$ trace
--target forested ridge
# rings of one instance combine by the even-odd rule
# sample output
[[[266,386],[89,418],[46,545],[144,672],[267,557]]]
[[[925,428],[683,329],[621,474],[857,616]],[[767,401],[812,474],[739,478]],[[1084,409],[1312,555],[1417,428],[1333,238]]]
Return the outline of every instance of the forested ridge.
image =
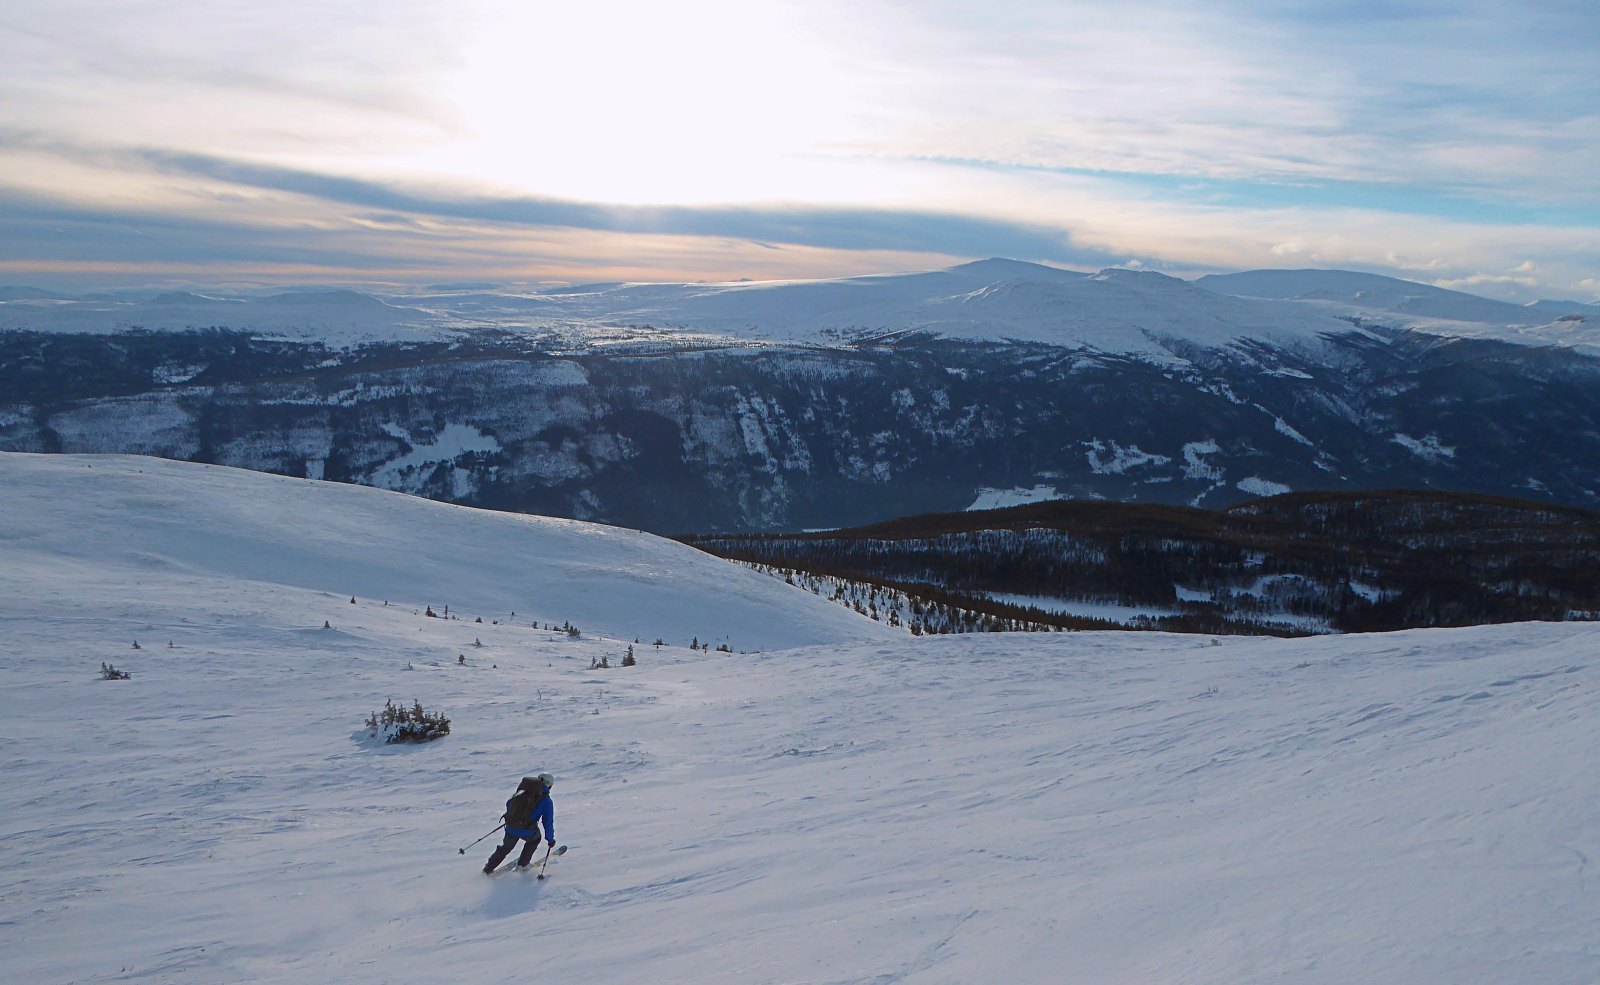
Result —
[[[1013,622],[1082,629],[1098,603],[1135,611],[1116,622],[1137,628],[1216,633],[1355,632],[1522,621],[1600,618],[1600,512],[1500,497],[1419,490],[1341,493],[1292,493],[1214,510],[1143,504],[1061,500],[995,510],[920,515],[853,529],[793,534],[685,537],[685,541],[720,556],[765,566],[894,589],[915,598]]]

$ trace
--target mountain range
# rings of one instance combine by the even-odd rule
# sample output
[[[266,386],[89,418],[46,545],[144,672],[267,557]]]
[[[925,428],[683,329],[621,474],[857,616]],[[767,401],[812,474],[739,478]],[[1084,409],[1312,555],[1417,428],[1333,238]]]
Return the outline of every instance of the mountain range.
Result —
[[[598,520],[664,532],[772,530],[863,524],[898,516],[1068,496],[1213,507],[1290,491],[1429,487],[1600,507],[1600,317],[1593,305],[1553,302],[1523,307],[1404,281],[1344,271],[1260,271],[1186,281],[1143,270],[1078,272],[1003,259],[934,271],[807,282],[699,284],[605,284],[518,293],[465,289],[399,296],[304,290],[250,298],[171,293],[141,300],[43,298],[13,289],[0,304],[0,450],[138,453],[380,486],[464,504]]]

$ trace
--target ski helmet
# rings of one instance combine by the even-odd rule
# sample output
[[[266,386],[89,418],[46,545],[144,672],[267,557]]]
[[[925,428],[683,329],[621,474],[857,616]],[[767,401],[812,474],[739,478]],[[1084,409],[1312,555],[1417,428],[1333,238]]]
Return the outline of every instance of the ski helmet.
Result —
[[[538,778],[545,788],[548,789],[552,787],[554,782],[554,777],[548,773],[540,773]]]

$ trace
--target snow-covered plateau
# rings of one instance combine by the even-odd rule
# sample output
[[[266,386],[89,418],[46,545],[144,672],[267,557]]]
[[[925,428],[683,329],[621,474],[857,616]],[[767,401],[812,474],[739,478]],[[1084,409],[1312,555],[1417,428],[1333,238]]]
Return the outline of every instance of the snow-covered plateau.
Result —
[[[609,283],[539,290],[469,291],[372,295],[349,290],[296,290],[257,296],[227,296],[178,291],[157,295],[58,297],[37,290],[0,290],[0,330],[114,334],[137,330],[163,332],[223,328],[340,346],[459,338],[487,331],[516,333],[575,350],[790,345],[833,346],[915,333],[968,342],[1023,342],[1181,362],[1172,344],[1220,347],[1246,339],[1306,347],[1325,335],[1352,332],[1352,321],[1454,337],[1499,339],[1526,345],[1569,345],[1600,354],[1593,304],[1546,302],[1527,307],[1383,276],[1336,270],[1267,270],[1201,277],[1193,283],[1151,271],[1112,268],[1090,273],[995,257],[938,270],[815,280],[708,283]]]
[[[1537,624],[1287,640],[1121,633],[1005,634],[910,639],[778,581],[635,531],[465,509],[378,490],[147,459],[0,454],[0,680],[8,755],[0,766],[0,982],[40,982],[907,983],[1590,983],[1600,979],[1600,890],[1587,865],[1600,851],[1589,770],[1600,732],[1599,625]],[[554,773],[557,840],[571,847],[546,879],[480,873],[504,801],[525,773]],[[449,736],[402,748],[360,742],[362,721],[389,698],[449,715]],[[576,623],[577,637],[531,625]],[[101,680],[103,662],[132,678]],[[631,644],[639,665],[617,666]]]

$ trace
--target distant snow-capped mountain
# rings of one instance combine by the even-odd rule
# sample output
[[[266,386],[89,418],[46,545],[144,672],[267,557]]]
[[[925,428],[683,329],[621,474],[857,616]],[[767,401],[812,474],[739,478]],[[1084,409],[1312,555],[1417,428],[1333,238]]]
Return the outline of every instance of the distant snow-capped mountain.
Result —
[[[1195,281],[1196,286],[1234,296],[1293,302],[1339,316],[1455,337],[1488,338],[1527,344],[1562,344],[1584,346],[1593,354],[1600,354],[1600,325],[1557,321],[1565,315],[1600,312],[1592,306],[1543,301],[1521,306],[1465,293],[1374,274],[1337,270],[1257,270],[1231,274],[1203,276]]]
[[[709,284],[608,284],[539,293],[495,294],[474,289],[384,300],[348,292],[301,292],[247,300],[176,294],[142,301],[0,302],[0,381],[0,450],[142,453],[375,485],[468,504],[616,522],[666,532],[823,527],[1054,495],[1214,506],[1288,490],[1426,486],[1600,505],[1600,370],[1595,323],[1573,312],[1542,326],[1523,308],[1399,281],[1337,271],[1260,272],[1188,283],[1158,274],[1115,269],[1090,274],[1010,261],[983,261],[943,270],[813,282]]]
[[[299,291],[248,298],[224,297],[188,292],[170,292],[146,299],[110,298],[0,297],[0,330],[49,332],[63,334],[116,334],[132,331],[175,332],[221,329],[250,332],[274,337],[321,342],[337,346],[437,339],[458,325],[438,312],[421,310],[354,291]]]
[[[1368,310],[1449,320],[1512,324],[1528,320],[1529,310],[1522,306],[1381,275],[1339,270],[1288,270],[1270,269],[1201,277],[1194,283],[1207,289],[1236,296],[1285,300],[1330,302]]]
[[[1260,271],[1203,277],[1192,284],[1154,272],[1113,269],[1090,273],[993,258],[941,270],[827,280],[696,284],[612,283],[528,293],[499,293],[471,290],[378,298],[352,291],[299,290],[261,297],[229,298],[179,292],[142,300],[50,298],[17,288],[0,295],[0,328],[63,332],[176,331],[222,327],[343,346],[384,342],[454,339],[485,330],[560,335],[572,345],[602,344],[681,333],[742,344],[829,345],[879,336],[915,333],[964,342],[1030,342],[1114,353],[1168,355],[1167,341],[1218,347],[1246,339],[1299,344],[1350,331],[1352,321],[1441,334],[1539,344],[1555,341],[1600,346],[1600,340],[1568,322],[1541,329],[1574,309],[1547,305],[1520,306],[1387,277],[1344,271]]]
[[[1575,315],[1594,320],[1600,321],[1600,302],[1587,303],[1568,300],[1554,300],[1544,299],[1529,303],[1525,307],[1534,313],[1535,318],[1557,319],[1568,318]]]
[[[965,342],[1028,342],[1117,353],[1167,354],[1164,340],[1212,346],[1226,345],[1242,338],[1311,341],[1325,334],[1350,332],[1350,323],[1304,307],[1223,297],[1162,274],[1116,269],[1091,274],[992,259],[936,272],[813,282],[716,285],[690,290],[623,285],[594,298],[590,317],[652,322],[774,342],[823,342],[875,334],[916,333]]]

